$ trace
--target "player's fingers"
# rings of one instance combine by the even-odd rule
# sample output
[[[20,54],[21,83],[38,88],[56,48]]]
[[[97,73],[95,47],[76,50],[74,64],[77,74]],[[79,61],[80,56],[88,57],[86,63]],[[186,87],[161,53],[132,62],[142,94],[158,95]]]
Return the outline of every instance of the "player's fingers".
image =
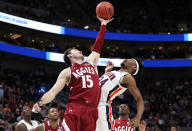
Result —
[[[37,107],[33,106],[32,112],[37,113],[38,113],[36,108]]]
[[[42,109],[38,106],[37,102],[36,104],[33,105],[35,106],[33,106],[36,112],[38,112]]]
[[[109,62],[111,61],[107,61],[107,66],[109,66]]]
[[[109,65],[112,65],[112,63],[113,62],[109,61]]]
[[[132,121],[130,123],[131,126],[134,126],[134,123],[136,122]]]
[[[113,18],[112,18],[107,21],[110,22],[115,19]]]
[[[140,123],[139,122],[138,127],[141,127],[142,124]]]
[[[145,120],[142,121],[143,125],[147,125],[146,124]]]

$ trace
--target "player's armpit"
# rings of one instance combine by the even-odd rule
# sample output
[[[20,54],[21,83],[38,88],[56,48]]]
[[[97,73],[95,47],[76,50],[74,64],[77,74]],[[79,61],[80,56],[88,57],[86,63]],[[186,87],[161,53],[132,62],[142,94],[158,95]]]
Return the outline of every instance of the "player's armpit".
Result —
[[[97,63],[99,59],[100,55],[100,54],[94,51],[92,51],[92,52],[88,57],[86,61],[91,64],[91,65],[95,67],[96,65],[97,67]]]
[[[41,124],[39,125],[35,128],[30,131],[44,131],[44,124]]]
[[[68,69],[64,69],[59,75],[56,82],[52,88],[46,93],[45,93],[41,99],[41,105],[46,104],[51,102],[59,92],[63,89],[65,85],[69,83],[70,77],[70,68],[66,68]]]
[[[21,123],[22,124],[17,124],[15,129],[17,130],[15,131],[27,131],[27,128],[25,124]]]
[[[137,103],[137,115],[135,115],[139,118],[141,118],[144,110],[144,104],[143,99],[139,90],[137,87],[136,82],[132,75],[128,74],[123,78],[123,79],[121,83],[122,85],[126,85],[126,87],[127,87],[129,91],[132,95],[136,101]]]

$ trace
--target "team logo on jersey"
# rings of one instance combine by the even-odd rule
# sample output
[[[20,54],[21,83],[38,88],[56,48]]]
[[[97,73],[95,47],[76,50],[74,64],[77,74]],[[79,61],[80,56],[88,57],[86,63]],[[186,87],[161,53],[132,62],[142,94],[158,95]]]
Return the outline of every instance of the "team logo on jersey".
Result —
[[[85,62],[84,65],[91,65],[87,62]]]
[[[95,74],[94,69],[95,68],[89,67],[83,67],[79,69],[77,69],[73,72],[72,73],[76,78],[77,79],[82,76],[85,74],[83,73]]]
[[[115,131],[135,131],[135,128],[134,127],[122,126],[117,126],[119,127],[115,127]]]
[[[63,131],[63,130],[61,126],[58,126],[58,131]]]

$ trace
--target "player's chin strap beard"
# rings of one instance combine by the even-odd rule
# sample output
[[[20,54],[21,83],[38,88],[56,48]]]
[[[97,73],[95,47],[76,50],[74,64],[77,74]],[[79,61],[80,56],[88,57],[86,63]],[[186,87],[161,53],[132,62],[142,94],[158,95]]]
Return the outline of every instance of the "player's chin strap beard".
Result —
[[[139,65],[136,59],[132,59],[135,60],[136,64],[136,70],[134,74],[132,75],[137,75],[139,71]]]

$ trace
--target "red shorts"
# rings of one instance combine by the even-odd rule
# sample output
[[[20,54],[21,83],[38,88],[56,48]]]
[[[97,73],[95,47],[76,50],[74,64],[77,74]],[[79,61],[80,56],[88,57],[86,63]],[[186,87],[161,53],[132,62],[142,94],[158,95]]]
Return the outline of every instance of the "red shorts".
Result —
[[[66,107],[66,110],[64,116],[64,120],[68,129],[70,129],[70,131],[95,131],[96,129],[96,122],[98,118],[98,109],[96,107],[92,107],[87,105],[76,103],[68,103]],[[64,127],[65,131],[68,131],[65,128],[67,127]]]

